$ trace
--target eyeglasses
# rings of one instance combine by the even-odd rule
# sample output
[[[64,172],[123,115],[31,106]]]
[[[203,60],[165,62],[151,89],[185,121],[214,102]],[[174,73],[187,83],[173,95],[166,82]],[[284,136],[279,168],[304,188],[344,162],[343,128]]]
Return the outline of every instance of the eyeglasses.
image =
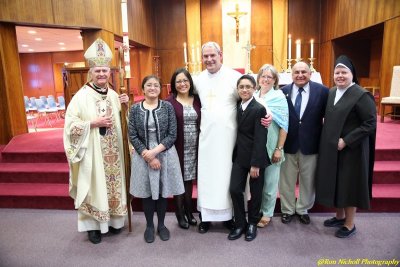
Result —
[[[274,77],[265,75],[263,75],[260,77],[267,80],[271,80],[275,78]]]
[[[252,89],[255,87],[248,85],[239,85],[238,88],[240,90],[246,90],[244,89],[248,90]]]
[[[158,83],[152,84],[151,83],[143,85],[147,88],[151,88],[152,87],[156,88],[160,88],[160,85]]]
[[[176,84],[178,84],[185,83],[183,84],[189,83],[189,80],[185,79],[181,80],[176,81]]]

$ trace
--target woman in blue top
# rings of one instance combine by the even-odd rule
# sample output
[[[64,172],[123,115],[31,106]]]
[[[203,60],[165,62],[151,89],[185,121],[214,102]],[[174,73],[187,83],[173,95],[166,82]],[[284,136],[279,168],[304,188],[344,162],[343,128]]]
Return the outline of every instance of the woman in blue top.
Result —
[[[269,127],[268,132],[266,148],[269,157],[272,164],[266,168],[264,176],[264,188],[261,209],[263,215],[260,221],[257,225],[259,227],[265,227],[270,221],[273,216],[276,202],[281,163],[284,161],[284,154],[283,147],[286,139],[288,128],[288,106],[286,98],[278,86],[279,82],[279,78],[278,73],[272,65],[266,64],[259,69],[257,79],[258,89],[255,93],[255,97],[259,102],[268,107],[272,114],[273,121]]]

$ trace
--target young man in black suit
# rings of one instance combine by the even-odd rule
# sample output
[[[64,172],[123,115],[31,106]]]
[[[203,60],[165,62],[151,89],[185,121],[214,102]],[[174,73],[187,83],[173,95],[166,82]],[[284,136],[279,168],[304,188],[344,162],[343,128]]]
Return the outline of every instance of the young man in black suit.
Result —
[[[228,236],[228,240],[234,240],[240,238],[245,232],[245,241],[251,241],[256,238],[257,232],[257,224],[261,217],[260,210],[264,180],[264,172],[266,167],[270,164],[266,150],[267,135],[268,131],[259,121],[266,116],[266,108],[255,100],[253,96],[255,89],[256,83],[253,77],[249,75],[244,75],[237,81],[237,87],[238,93],[241,99],[238,103],[237,112],[237,122],[238,126],[236,143],[233,153],[233,165],[231,175],[230,190],[234,211],[235,227]],[[251,198],[248,204],[248,224],[246,220],[244,201],[244,192],[248,174],[250,174],[250,186]]]

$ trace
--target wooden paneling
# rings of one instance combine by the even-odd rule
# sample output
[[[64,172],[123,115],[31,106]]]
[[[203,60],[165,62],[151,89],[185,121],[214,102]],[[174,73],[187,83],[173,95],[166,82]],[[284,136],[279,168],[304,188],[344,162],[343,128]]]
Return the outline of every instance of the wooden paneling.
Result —
[[[202,42],[201,37],[201,29],[200,6],[200,0],[185,0],[186,8],[186,31],[187,39],[186,37],[187,45],[187,58],[188,62],[191,62],[192,57],[191,53],[193,52],[191,48],[192,44],[197,47],[201,46]],[[196,59],[196,61],[200,61],[200,66],[188,64],[189,71],[201,71],[201,55],[197,55],[200,56],[199,60]]]
[[[320,33],[319,35],[320,27],[320,0],[290,0],[289,3],[289,16],[288,31],[292,36],[292,57],[295,57],[295,42],[297,39],[301,39],[301,56],[303,59],[303,61],[309,62],[310,52],[310,39],[314,39],[314,57],[316,60],[314,67],[319,72],[319,59]]]
[[[272,0],[272,24],[273,32],[272,36],[273,42],[273,63],[276,68],[279,72],[281,71],[285,71],[287,67],[288,49],[287,44],[288,46],[288,0]]]
[[[71,52],[60,52],[38,53],[26,53],[20,54],[20,64],[22,76],[24,95],[38,97],[42,95],[46,96],[50,94],[55,95],[62,94],[63,90],[61,70],[64,63],[67,62],[84,62],[83,51],[73,51]],[[57,67],[57,62],[59,66]]]
[[[321,8],[321,40],[325,41],[339,37],[359,30],[385,21],[400,15],[400,1],[396,0],[321,0],[322,7]],[[311,5],[307,5],[308,8]]]
[[[149,47],[156,47],[156,38],[155,15],[159,15],[157,13],[162,11],[155,7],[157,2],[156,0],[128,0],[128,9],[129,35],[130,39],[136,42]],[[171,33],[168,32],[164,34]],[[153,9],[154,6],[155,12]]]
[[[116,34],[122,37],[122,28],[120,0],[23,0],[0,0],[0,20],[25,24],[30,24],[41,26],[61,26],[79,28],[103,29]],[[128,11],[129,35],[130,39],[137,43],[151,47],[155,47],[155,34],[156,30],[153,12],[153,0],[128,0]]]
[[[105,0],[71,0],[67,1],[61,0],[52,0],[53,5],[54,19],[54,24],[58,25],[79,26],[84,26],[90,28],[101,28],[101,20],[105,18],[100,15],[103,7],[101,5]]]
[[[201,0],[201,39],[203,43],[211,41],[217,42],[223,48],[222,35],[222,10],[221,1],[209,0]]]
[[[253,72],[257,73],[261,66],[266,63],[273,64],[273,51],[272,24],[272,4],[270,0],[267,1],[263,0],[253,0],[251,12],[252,16],[251,21],[251,43],[257,47],[251,52],[251,67]]]
[[[79,62],[84,62],[84,51],[71,51],[67,52],[53,52],[51,53],[52,57],[52,62],[55,63],[63,63],[68,62],[66,63]]]
[[[381,90],[380,95],[381,97],[390,96],[390,89],[393,70],[393,66],[400,65],[400,44],[399,40],[400,32],[400,17],[394,18],[396,19],[389,20],[385,22],[385,27],[383,39],[382,55],[380,79],[380,86]]]
[[[52,4],[53,0],[0,0],[0,21],[18,22],[45,24],[54,24],[54,18],[52,8]],[[64,8],[67,6],[64,1]],[[70,11],[71,15],[74,13]]]
[[[24,53],[20,55],[21,73],[22,77],[24,94],[30,97],[48,96],[50,94],[55,94],[54,84],[53,67],[51,53]]]
[[[184,66],[183,43],[186,41],[186,23],[185,0],[173,0],[167,1],[159,0],[157,3],[157,17],[156,15],[157,40],[156,44],[158,57],[160,55],[161,67],[161,79],[164,83],[168,83],[172,74],[176,68]]]
[[[0,144],[7,144],[14,136],[27,132],[27,125],[23,97],[21,74],[19,64],[19,57],[17,47],[17,41],[15,29],[13,25],[5,23],[0,23],[0,78],[2,82],[2,86],[0,88],[0,109],[1,113],[0,132]]]
[[[330,88],[331,87],[333,86],[333,66],[334,62],[333,55],[333,48],[332,43],[333,42],[329,41],[327,42],[321,43],[320,50],[320,60],[321,64],[319,65],[320,67],[316,70],[320,72],[323,84]]]

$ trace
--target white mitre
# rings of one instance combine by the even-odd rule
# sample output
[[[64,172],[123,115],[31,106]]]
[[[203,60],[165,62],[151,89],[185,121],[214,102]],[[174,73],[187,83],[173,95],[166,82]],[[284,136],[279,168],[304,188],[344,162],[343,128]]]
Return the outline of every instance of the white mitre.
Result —
[[[100,38],[98,38],[86,51],[84,55],[85,59],[87,60],[90,67],[97,67],[110,66],[111,61],[113,56],[113,54],[111,50],[107,44]]]

